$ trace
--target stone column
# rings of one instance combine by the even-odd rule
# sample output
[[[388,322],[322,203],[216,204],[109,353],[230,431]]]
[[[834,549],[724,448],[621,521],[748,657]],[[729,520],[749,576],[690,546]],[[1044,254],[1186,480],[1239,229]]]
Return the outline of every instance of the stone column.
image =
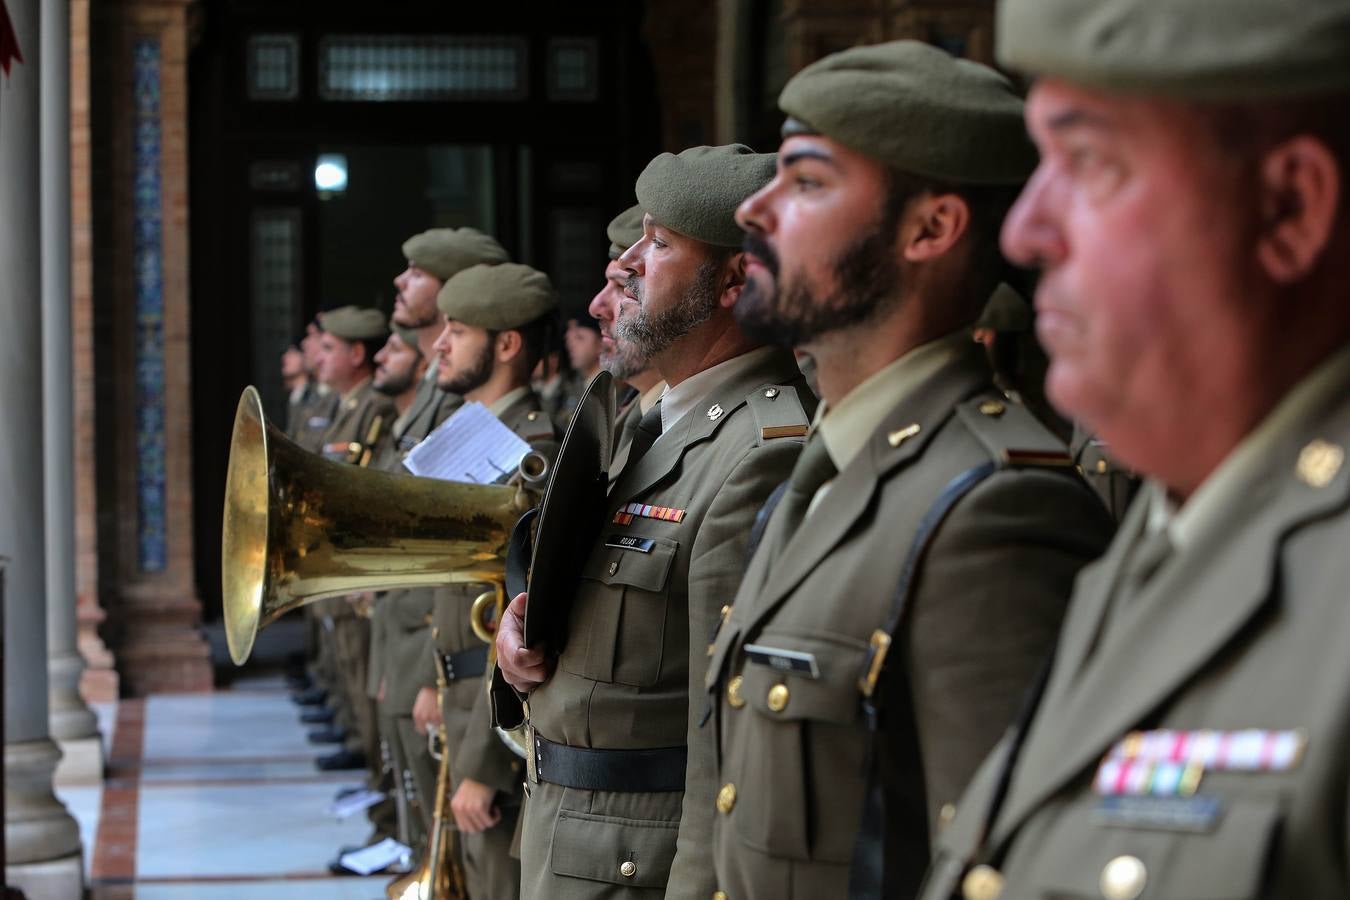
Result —
[[[209,690],[213,684],[209,650],[200,630],[201,607],[195,592],[191,467],[190,312],[188,291],[187,150],[187,0],[109,0],[91,6],[95,72],[91,71],[94,132],[100,136],[93,146],[95,255],[95,327],[98,334],[98,414],[100,537],[99,576],[110,617],[104,628],[115,655],[124,694]]]
[[[52,777],[60,752],[48,734],[46,607],[44,600],[45,550],[41,392],[35,388],[42,371],[41,308],[33,299],[41,296],[39,170],[40,134],[39,97],[39,6],[37,0],[8,0],[7,5],[24,60],[13,68],[0,94],[0,268],[7,286],[0,299],[0,409],[5,410],[5,427],[0,429],[0,556],[9,557],[4,596],[4,744],[6,881],[35,900],[77,897],[83,888],[78,825],[53,794]]]
[[[71,280],[74,384],[75,493],[76,515],[75,527],[78,648],[86,666],[80,680],[80,694],[90,702],[114,702],[120,694],[114,658],[98,632],[106,616],[99,599],[96,473],[98,444],[96,434],[92,233],[90,105],[90,21],[89,0],[71,0],[70,7]]]
[[[73,389],[72,378],[70,135],[70,9],[67,0],[41,0],[41,76],[40,81],[42,336],[43,433],[46,531],[46,576],[50,735],[59,742],[64,756],[57,779],[64,783],[86,783],[102,781],[102,754],[97,719],[78,692],[84,663],[77,649],[74,517]]]

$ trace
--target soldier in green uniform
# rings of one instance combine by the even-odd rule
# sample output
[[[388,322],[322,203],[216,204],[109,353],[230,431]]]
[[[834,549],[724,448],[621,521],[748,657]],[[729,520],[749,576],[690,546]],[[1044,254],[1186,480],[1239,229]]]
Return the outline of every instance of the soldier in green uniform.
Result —
[[[336,413],[339,397],[320,377],[320,366],[322,358],[322,331],[316,318],[307,325],[306,336],[300,341],[306,377],[305,393],[289,418],[292,427],[286,433],[304,448],[314,452],[321,451],[323,437]]]
[[[706,681],[718,749],[715,831],[716,898],[845,897],[854,856],[865,860],[864,896],[911,897],[928,865],[931,829],[1007,726],[1053,643],[1077,571],[1106,547],[1113,525],[1057,438],[996,384],[994,371],[970,331],[1001,279],[998,226],[1035,157],[1022,128],[1020,101],[1006,78],[919,41],[852,48],[812,64],[787,83],[778,102],[787,116],[776,178],[739,207],[738,220],[747,231],[747,283],[735,311],[744,331],[807,350],[818,366],[822,410],[789,481],[763,511],[764,533],[713,646]]]
[[[605,284],[592,300],[588,311],[599,325],[601,336],[600,365],[610,373],[621,386],[615,421],[614,463],[611,467],[611,476],[616,477],[641,419],[658,401],[667,386],[646,355],[630,342],[620,340],[614,332],[614,325],[623,296],[628,275],[616,260],[643,236],[643,210],[635,205],[616,216],[607,227],[610,260],[605,271]]]
[[[434,710],[435,671],[433,667],[430,621],[437,593],[431,587],[393,590],[378,597],[373,607],[371,665],[368,689],[377,700],[379,730],[391,752],[396,790],[412,783],[416,800],[409,836],[415,851],[423,850],[430,825],[436,786],[436,763],[429,751],[426,735],[414,728],[414,705],[420,694],[428,695]],[[391,442],[374,464],[380,470],[407,473],[402,463],[408,453],[463,404],[459,394],[442,390],[436,381],[439,363],[434,346],[446,323],[436,299],[446,280],[471,266],[504,262],[507,254],[494,239],[471,228],[441,228],[418,233],[402,244],[408,267],[393,281],[397,290],[393,319],[396,329],[407,328],[419,353],[415,396],[391,427]]]
[[[390,399],[373,389],[374,356],[383,345],[389,333],[385,315],[375,309],[346,306],[320,313],[321,337],[320,379],[339,396],[337,411],[322,438],[322,454],[331,460],[367,466],[387,437],[398,412]],[[318,741],[342,741],[344,747],[332,756],[318,759],[319,768],[362,768],[379,749],[373,710],[366,696],[366,667],[369,645],[369,621],[345,598],[320,601],[325,634],[330,638],[336,676],[333,683],[337,727],[311,734]]]
[[[1003,65],[1036,77],[1025,114],[1042,161],[1004,226],[1003,245],[1012,260],[1040,265],[1037,329],[1050,357],[1047,394],[1059,408],[1105,440],[1115,457],[1147,479],[1105,557],[1080,577],[1043,692],[979,771],[942,836],[924,890],[924,900],[1066,897],[1149,900],[1209,897],[1297,900],[1350,896],[1346,811],[1350,796],[1350,606],[1346,602],[1350,529],[1350,307],[1345,300],[1350,268],[1350,3],[1263,0],[1005,0],[998,11],[998,55]]]
[[[522,766],[519,758],[505,745],[491,725],[488,698],[484,685],[488,648],[469,626],[469,606],[489,585],[456,585],[437,590],[433,613],[434,663],[441,665],[448,687],[439,714],[447,728],[452,777],[450,810],[459,831],[469,896],[486,900],[517,898],[520,888],[520,864],[509,855],[521,803]],[[530,375],[545,349],[547,337],[556,329],[557,301],[548,276],[525,265],[508,264],[470,268],[448,280],[437,298],[448,324],[436,344],[441,359],[440,386],[473,402],[484,404],[502,423],[551,460],[555,458],[559,433],[530,384]],[[436,723],[435,716],[424,711],[430,695],[417,698],[414,716],[419,729]],[[423,660],[409,660],[408,665],[423,666]]]
[[[528,694],[528,798],[522,837],[523,898],[709,898],[712,890],[713,741],[699,726],[709,636],[740,579],[755,511],[792,469],[815,406],[790,351],[766,346],[741,332],[731,314],[744,286],[744,260],[734,207],[771,178],[775,158],[734,144],[660,155],[640,174],[635,191],[645,217],[643,236],[618,259],[628,278],[616,325],[617,338],[634,343],[670,385],[661,400],[643,416],[621,471],[609,490],[605,525],[594,541],[570,609],[565,645],[555,659],[521,644],[525,595],[514,598],[497,636],[503,677]],[[499,691],[499,705],[513,699]]]

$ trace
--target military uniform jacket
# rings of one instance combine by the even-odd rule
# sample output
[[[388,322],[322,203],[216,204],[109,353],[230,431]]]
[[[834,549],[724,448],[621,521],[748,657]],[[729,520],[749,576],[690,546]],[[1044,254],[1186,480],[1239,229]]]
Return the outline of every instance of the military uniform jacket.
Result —
[[[501,741],[491,724],[491,707],[482,676],[454,680],[449,685],[447,728],[454,743],[456,734],[463,736],[453,748],[452,771],[456,780],[466,777],[493,787],[507,796],[518,794],[521,780],[519,760]],[[469,615],[472,603],[489,585],[456,584],[437,589],[432,615],[436,650],[446,655],[484,647],[483,642],[470,630]],[[539,397],[531,390],[498,414],[498,419],[551,461],[557,457],[558,432],[551,417],[544,411]],[[424,654],[428,664],[434,665],[434,656]]]
[[[716,707],[719,785],[714,839],[718,887],[731,898],[844,897],[863,803],[870,741],[859,685],[871,636],[889,619],[904,561],[923,520],[947,487],[965,471],[991,462],[998,467],[957,502],[931,537],[877,693],[883,713],[879,747],[887,804],[887,896],[911,897],[929,860],[928,834],[943,804],[954,801],[979,763],[1014,717],[1021,697],[1050,651],[1078,570],[1102,552],[1113,528],[1101,504],[1072,468],[1065,447],[1025,409],[1006,400],[994,387],[979,347],[970,343],[906,394],[790,537],[784,537],[784,515],[773,515],[715,644],[706,680]]]
[[[1135,502],[1107,556],[1081,575],[1047,685],[1021,745],[996,818],[990,812],[1017,741],[1006,737],[981,768],[941,840],[922,898],[995,897],[1000,884],[1003,898],[1122,897],[1156,900],[1223,898],[1302,900],[1350,896],[1350,848],[1346,812],[1350,805],[1350,623],[1350,470],[1341,464],[1350,439],[1350,378],[1343,377],[1313,413],[1280,431],[1251,473],[1236,486],[1219,524],[1167,559],[1123,606],[1118,596],[1145,533],[1149,503]],[[1203,771],[1193,796],[1171,789],[1140,797],[1109,796],[1118,782],[1100,775],[1128,735],[1149,732],[1147,741],[1124,741],[1125,757],[1146,763],[1161,747],[1179,760],[1199,760]],[[1201,749],[1217,740],[1229,745],[1222,755]]]
[[[288,407],[288,436],[297,443],[311,452],[320,452],[323,445],[323,437],[331,425],[339,403],[339,397],[336,392],[320,388],[317,384],[310,383],[299,403]]]
[[[731,601],[744,569],[744,555],[756,511],[794,466],[815,403],[790,352],[774,350],[751,368],[715,386],[697,406],[667,430],[640,459],[625,467],[610,489],[607,522],[590,555],[570,613],[567,641],[551,678],[529,695],[529,722],[544,738],[571,746],[608,749],[688,748],[684,802],[680,823],[639,818],[640,794],[568,790],[568,796],[585,797],[583,811],[563,809],[552,847],[524,852],[551,852],[553,874],[645,887],[667,887],[666,896],[705,899],[711,894],[712,741],[699,727],[708,644],[722,607]],[[636,880],[623,878],[613,847],[642,859]],[[623,517],[631,503],[678,511],[680,516],[652,514]],[[616,548],[619,537],[651,540],[648,553]]]
[[[371,380],[367,378],[340,400],[330,425],[323,435],[320,450],[326,457],[340,461],[359,461],[350,459],[350,448],[352,444],[360,444],[363,450],[375,419],[380,418],[380,426],[374,447],[377,455],[383,442],[387,441],[389,432],[398,414],[395,406],[390,398],[374,390]]]
[[[377,696],[381,680],[385,687],[384,712],[395,715],[410,715],[419,689],[436,685],[431,645],[430,619],[435,595],[435,588],[392,589],[381,595],[373,609],[371,651],[368,688],[371,697]],[[433,379],[426,379],[419,387],[401,428],[393,430],[374,465],[382,470],[406,473],[401,463],[406,454],[462,404],[462,398],[439,390]],[[397,661],[397,665],[385,666],[389,660]]]

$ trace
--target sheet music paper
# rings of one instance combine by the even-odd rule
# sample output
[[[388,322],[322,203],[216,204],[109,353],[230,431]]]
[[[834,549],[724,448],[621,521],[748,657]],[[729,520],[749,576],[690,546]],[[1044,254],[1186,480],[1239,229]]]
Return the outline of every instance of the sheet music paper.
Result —
[[[415,475],[454,481],[488,484],[515,473],[521,461],[530,450],[530,446],[503,423],[480,402],[465,404],[408,453],[404,466]]]

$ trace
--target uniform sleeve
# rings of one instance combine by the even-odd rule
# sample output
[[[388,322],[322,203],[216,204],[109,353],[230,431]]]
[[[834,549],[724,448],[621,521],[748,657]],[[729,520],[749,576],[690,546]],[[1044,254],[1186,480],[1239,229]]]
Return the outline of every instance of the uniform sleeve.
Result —
[[[386,625],[388,614],[388,596],[377,596],[372,606],[371,615],[371,629],[368,668],[366,691],[369,698],[378,699],[380,682],[384,675],[386,630]]]
[[[503,742],[491,724],[491,707],[489,693],[485,689],[478,692],[467,728],[452,766],[457,778],[470,778],[508,795],[513,795],[522,779],[520,760]]]
[[[780,440],[751,449],[733,469],[719,489],[699,529],[692,548],[688,580],[689,628],[689,692],[688,755],[685,792],[676,853],[667,887],[666,898],[706,900],[716,888],[711,848],[716,787],[716,759],[712,729],[700,727],[708,697],[703,685],[707,664],[707,648],[723,606],[734,600],[745,566],[745,555],[755,516],[774,489],[789,476],[802,445],[795,441]]]
[[[1098,498],[1077,479],[1043,470],[1012,470],[994,474],[957,504],[930,543],[909,612],[905,650],[926,786],[930,832],[943,805],[957,801],[971,777],[1017,715],[1026,694],[1053,649],[1078,571],[1105,551],[1114,528]]]
[[[394,635],[390,641],[386,659],[386,704],[390,710],[402,715],[410,715],[419,690],[424,687],[436,686],[434,650],[430,627]]]

